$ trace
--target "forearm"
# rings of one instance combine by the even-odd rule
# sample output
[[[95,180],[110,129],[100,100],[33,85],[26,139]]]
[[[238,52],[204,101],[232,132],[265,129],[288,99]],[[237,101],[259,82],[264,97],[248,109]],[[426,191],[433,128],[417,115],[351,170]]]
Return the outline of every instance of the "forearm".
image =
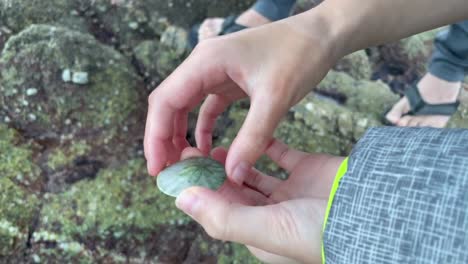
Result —
[[[403,38],[414,34],[445,25],[466,19],[468,19],[468,5],[466,0],[446,0],[442,1],[438,0],[394,0],[390,1],[386,0],[325,0],[321,5],[303,14],[301,19],[310,26],[317,20],[316,16],[322,17],[327,25],[328,34],[334,46],[334,50],[338,56],[343,56],[354,51],[371,46]]]

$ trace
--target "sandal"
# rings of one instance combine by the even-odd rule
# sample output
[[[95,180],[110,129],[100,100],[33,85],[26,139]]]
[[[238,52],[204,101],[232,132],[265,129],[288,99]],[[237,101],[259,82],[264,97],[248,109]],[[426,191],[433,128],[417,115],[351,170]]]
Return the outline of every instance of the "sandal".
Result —
[[[452,116],[457,110],[460,102],[458,100],[452,103],[435,104],[431,104],[424,101],[416,85],[412,85],[411,87],[406,90],[404,94],[407,98],[410,106],[410,111],[404,115],[411,115],[415,116],[422,115],[439,115]],[[394,126],[395,124],[391,123],[385,116],[391,110],[389,109],[384,113],[382,123],[383,121],[384,125]]]

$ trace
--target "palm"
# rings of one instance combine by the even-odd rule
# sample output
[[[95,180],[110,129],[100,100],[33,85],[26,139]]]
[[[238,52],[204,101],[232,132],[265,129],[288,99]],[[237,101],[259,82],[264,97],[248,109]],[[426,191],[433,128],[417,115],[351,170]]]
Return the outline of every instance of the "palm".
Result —
[[[284,181],[265,175],[258,171],[252,170],[248,174],[242,187],[228,181],[217,191],[223,198],[234,204],[241,204],[258,208],[268,208],[269,215],[265,224],[271,223],[270,234],[274,237],[283,237],[275,242],[274,250],[268,247],[256,246],[248,246],[249,250],[260,259],[269,263],[294,263],[298,260],[306,263],[320,261],[321,231],[328,198],[337,167],[342,159],[326,155],[313,155],[289,149],[282,143],[274,142],[265,153],[290,173],[289,178]],[[216,149],[212,153],[213,158],[221,162],[225,161],[227,153],[225,149]],[[287,233],[287,239],[284,238]]]

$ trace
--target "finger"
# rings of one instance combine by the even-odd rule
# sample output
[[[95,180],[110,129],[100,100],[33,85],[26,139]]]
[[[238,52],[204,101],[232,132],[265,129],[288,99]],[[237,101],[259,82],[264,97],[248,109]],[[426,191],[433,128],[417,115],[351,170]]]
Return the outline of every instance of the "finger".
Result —
[[[238,134],[231,145],[226,162],[226,169],[228,173],[228,177],[239,185],[243,183],[246,172],[265,151],[272,137],[272,135],[279,122],[287,110],[288,106],[283,102],[271,98],[269,102],[266,98],[258,99],[254,98],[246,118]]]
[[[227,156],[227,151],[225,148],[221,147],[215,147],[211,152],[211,157],[224,165],[225,165],[226,160]]]
[[[221,84],[228,78],[222,66],[222,61],[218,60],[216,56],[212,56],[211,52],[216,52],[216,50],[200,49],[199,47],[204,45],[198,45],[195,51],[150,95],[144,142],[145,157],[148,163],[148,170],[151,175],[156,175],[167,163],[170,151],[174,151],[172,142],[175,114],[182,109],[189,109],[201,102],[207,92],[211,88]],[[210,58],[210,63],[206,63],[205,58]]]
[[[248,185],[250,187],[258,191],[267,197],[269,197],[280,185],[283,181],[281,181],[281,180],[265,174],[261,172],[254,168],[253,168],[249,170],[249,174],[245,177],[245,181],[244,183]]]
[[[202,157],[203,155],[199,149],[192,147],[188,147],[184,149],[183,150],[181,154],[181,160],[182,160],[194,157]]]
[[[293,170],[297,165],[299,163],[304,159],[308,157],[308,154],[303,152],[292,149],[290,149],[287,145],[276,139],[273,139],[266,151],[266,154],[276,163],[281,167],[289,172]]]
[[[219,193],[231,203],[239,203],[239,204],[255,206],[266,205],[271,203],[269,198],[261,193],[244,185],[245,186],[239,186],[229,181],[225,181],[225,183],[216,191]]]
[[[229,105],[232,102],[225,97],[215,94],[213,95],[209,95],[205,101],[201,106],[198,118],[197,123],[195,134],[197,145],[202,151],[203,153],[208,154],[211,148],[212,144],[212,131],[216,123],[217,118]]]
[[[288,250],[287,246],[289,241],[286,239],[294,239],[301,236],[295,233],[296,219],[291,213],[285,213],[285,209],[279,205],[257,206],[247,206],[230,202],[220,194],[204,188],[193,187],[186,190],[180,194],[176,201],[177,207],[182,210],[203,226],[206,232],[215,239],[231,241],[249,245],[255,247],[271,252],[277,252],[279,255]],[[287,227],[280,223],[288,223]]]
[[[281,180],[267,175],[259,171],[254,168],[248,169],[248,174],[245,178],[245,184],[262,194],[265,198],[266,197],[270,196],[273,191],[278,188],[278,187],[282,182]],[[211,154],[214,159],[224,164],[227,156],[227,150],[222,147],[218,147],[213,150]]]
[[[174,121],[174,133],[173,140],[172,140],[175,147],[178,151],[179,153],[186,148],[190,146],[186,138],[187,134],[188,118],[188,111],[186,110],[182,110],[178,112],[177,111],[176,117]]]

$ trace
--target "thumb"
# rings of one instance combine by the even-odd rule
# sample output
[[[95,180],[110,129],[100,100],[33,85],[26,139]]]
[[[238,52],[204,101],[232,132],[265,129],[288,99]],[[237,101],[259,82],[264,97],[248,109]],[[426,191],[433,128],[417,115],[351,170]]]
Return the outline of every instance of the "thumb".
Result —
[[[294,233],[285,226],[279,223],[289,223],[292,227],[295,219],[291,218],[291,214],[284,214],[279,205],[259,206],[248,206],[230,202],[220,194],[211,190],[199,187],[193,187],[184,191],[177,197],[176,206],[189,215],[196,221],[201,224],[207,233],[212,237],[219,240],[236,242],[251,246],[280,255],[286,253],[290,243],[288,235]]]
[[[287,111],[289,106],[285,101],[274,103],[281,100],[272,100],[266,96],[262,98],[257,100],[253,99],[247,116],[241,128],[229,149],[226,161],[226,170],[229,178],[234,182],[241,185],[248,174],[248,169],[253,166],[259,157],[264,153],[271,141],[274,131],[281,119]]]

